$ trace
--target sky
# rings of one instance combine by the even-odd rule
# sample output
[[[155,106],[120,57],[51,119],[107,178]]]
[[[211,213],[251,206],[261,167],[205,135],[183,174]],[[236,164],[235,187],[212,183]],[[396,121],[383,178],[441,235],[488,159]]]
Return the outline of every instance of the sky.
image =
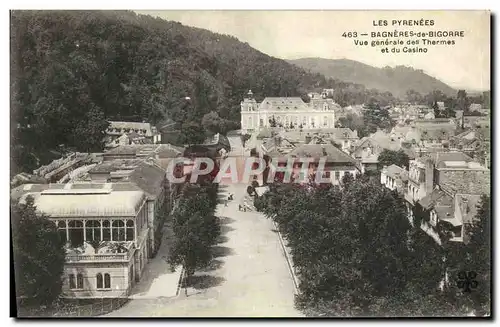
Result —
[[[403,65],[422,70],[426,73],[439,79],[455,88],[464,88],[468,90],[490,90],[490,19],[489,12],[483,11],[137,11],[137,12],[180,22],[185,25],[203,28],[219,33],[232,35],[262,52],[274,57],[285,59],[294,59],[308,57],[317,57],[331,59],[349,59],[358,61],[377,67]],[[393,30],[422,32],[435,31],[464,31],[464,38],[440,37],[432,40],[455,40],[455,45],[429,45],[427,53],[381,53],[381,47],[359,46],[354,44],[354,40],[341,36],[345,32],[368,33],[368,36],[357,38],[371,42],[371,32],[394,31]],[[422,20],[434,21],[434,26],[401,26],[402,22],[392,25],[392,20]],[[379,20],[387,20],[388,26],[380,26]],[[420,42],[420,47],[423,47],[421,38],[413,37]]]

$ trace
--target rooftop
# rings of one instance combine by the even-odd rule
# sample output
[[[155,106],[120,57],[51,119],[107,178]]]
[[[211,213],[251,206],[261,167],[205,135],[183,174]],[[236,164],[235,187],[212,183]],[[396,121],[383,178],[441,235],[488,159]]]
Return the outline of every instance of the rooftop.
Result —
[[[391,177],[395,179],[408,180],[408,171],[405,170],[405,169],[393,164],[393,165],[387,167],[386,174]]]
[[[27,193],[21,197],[20,202],[23,203],[27,196],[33,196],[37,210],[51,217],[135,217],[145,200],[145,196],[143,192],[139,191],[131,191],[113,192],[112,190],[100,189],[92,191],[88,189],[87,190],[61,189],[57,190],[47,190],[36,193]]]
[[[451,207],[453,203],[453,198],[445,192],[443,190],[436,188],[429,194],[420,200],[419,202],[422,206],[424,208],[428,210],[433,208],[437,206],[444,207]]]
[[[115,160],[105,161],[97,165],[90,170],[89,173],[109,173],[113,171],[122,170],[132,170],[136,168],[140,164],[143,162],[143,159],[113,159]]]
[[[326,144],[303,144],[292,150],[288,155],[301,158],[306,157],[311,157],[317,159],[322,158],[326,156],[327,162],[343,163],[356,164],[356,160],[345,153],[336,147],[332,145]]]

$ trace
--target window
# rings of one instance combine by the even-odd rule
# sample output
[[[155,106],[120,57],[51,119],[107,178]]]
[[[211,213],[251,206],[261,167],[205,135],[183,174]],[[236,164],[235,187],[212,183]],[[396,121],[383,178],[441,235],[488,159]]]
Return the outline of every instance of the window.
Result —
[[[260,119],[259,123],[260,127],[263,127],[264,125],[264,120],[262,119]]]
[[[110,275],[107,273],[104,274],[104,279],[103,276],[100,272],[96,276],[97,284],[96,282],[97,289],[110,289],[111,287]]]
[[[59,236],[61,240],[65,243],[67,242],[67,235],[66,222],[64,221],[59,221],[57,225],[58,229]]]
[[[325,116],[323,118],[323,126],[327,126],[328,124],[328,118],[329,117]]]
[[[69,288],[72,289],[76,289],[75,279],[75,275],[73,274],[69,274]]]
[[[102,225],[103,227],[103,238],[102,236],[103,241],[110,241],[111,239],[111,233],[110,222],[109,220],[105,220]]]
[[[128,220],[126,224],[126,240],[129,241],[133,241],[134,239],[134,224],[133,220]]]
[[[114,220],[112,224],[112,240],[115,241],[125,241],[125,224],[123,221],[119,220]]]
[[[107,272],[104,276],[104,288],[109,288],[107,289],[111,288],[111,281],[110,276]]]
[[[70,221],[68,225],[69,233],[69,237],[71,244],[72,247],[79,247],[83,245],[84,237],[84,229],[83,222],[78,220],[73,220],[75,221]]]
[[[101,241],[101,233],[100,222],[95,220],[89,220],[88,222],[87,220],[85,227],[86,237],[86,241],[88,242],[93,241],[97,241],[97,242]]]
[[[99,289],[103,288],[103,277],[101,273],[98,273],[96,276],[97,283],[96,288]]]
[[[83,275],[81,274],[77,274],[77,288],[79,289],[83,289]]]
[[[340,172],[339,171],[335,171],[335,180],[339,180],[340,178]]]

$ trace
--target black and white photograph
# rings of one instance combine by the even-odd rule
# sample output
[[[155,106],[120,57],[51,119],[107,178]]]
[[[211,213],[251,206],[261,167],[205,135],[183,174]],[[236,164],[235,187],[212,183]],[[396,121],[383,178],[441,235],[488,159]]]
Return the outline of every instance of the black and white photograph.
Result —
[[[10,218],[11,316],[18,318],[446,318],[492,319],[491,123],[491,11],[485,10],[349,10],[10,10],[9,40],[10,86]]]

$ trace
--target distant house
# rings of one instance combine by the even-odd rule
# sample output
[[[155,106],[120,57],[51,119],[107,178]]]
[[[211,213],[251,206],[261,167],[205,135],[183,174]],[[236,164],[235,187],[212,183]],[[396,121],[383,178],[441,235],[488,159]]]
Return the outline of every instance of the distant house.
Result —
[[[369,137],[364,137],[354,146],[354,150],[352,151],[351,156],[360,162],[361,166],[361,172],[363,173],[366,171],[373,171],[378,169],[378,155],[382,152],[384,148],[374,139]]]
[[[344,175],[348,173],[355,177],[361,172],[355,159],[351,157],[333,145],[313,144],[305,144],[297,147],[288,154],[287,157],[295,159],[293,170],[293,176],[299,180],[306,181],[308,176],[316,176],[317,171],[320,160],[324,159],[325,165],[323,171],[323,178],[329,180],[333,185],[339,185]],[[297,160],[301,158],[309,158],[312,162],[308,164],[307,176],[304,176],[304,172],[302,168],[303,163],[302,163]]]
[[[396,165],[392,165],[387,167],[387,166],[383,167],[381,174],[381,184],[392,190],[396,190],[403,194],[407,187],[408,179],[408,172],[407,170]]]
[[[331,139],[336,143],[340,144],[341,146],[342,151],[347,152],[345,153],[350,153],[356,142],[358,142],[359,138],[356,130],[354,130],[354,131],[349,128],[336,128],[331,131]]]
[[[435,115],[434,112],[429,112],[424,115],[424,119],[428,120],[429,119],[435,119]]]
[[[124,134],[134,132],[151,140],[151,142],[153,138],[153,134],[152,129],[150,123],[140,122],[133,122],[113,121],[109,121],[109,125],[107,131],[106,129],[106,134],[110,141],[115,139],[119,137]]]
[[[473,103],[469,105],[469,111],[478,111],[480,112],[482,108],[482,105],[481,104]]]
[[[120,136],[114,140],[106,144],[105,145],[105,149],[108,149],[120,146],[121,145],[144,144],[151,144],[153,143],[151,139],[139,134],[135,132],[131,132],[129,133],[125,133]]]
[[[455,194],[436,188],[433,192],[421,200],[420,203],[424,211],[424,219],[422,222],[423,229],[441,245],[443,241],[440,235],[444,234],[447,239],[451,242],[459,242],[468,243],[469,237],[468,230],[475,218],[477,213],[477,207],[480,202],[481,196],[476,194]]]

